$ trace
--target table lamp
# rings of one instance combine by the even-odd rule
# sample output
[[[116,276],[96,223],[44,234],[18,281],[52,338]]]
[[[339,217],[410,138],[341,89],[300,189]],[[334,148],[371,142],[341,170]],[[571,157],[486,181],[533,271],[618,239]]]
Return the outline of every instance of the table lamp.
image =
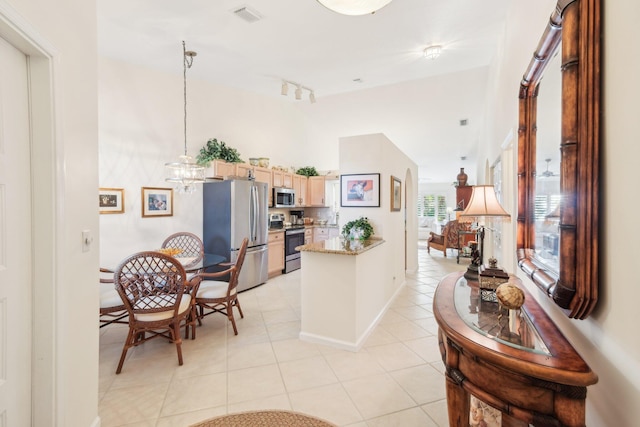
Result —
[[[503,208],[497,199],[493,185],[477,185],[473,187],[471,196],[469,202],[464,210],[460,215],[461,216],[481,218],[504,217],[510,218],[510,216]],[[475,265],[473,269],[470,267],[471,271],[468,270],[464,277],[474,276],[477,277],[477,268],[483,265],[485,225],[481,225],[477,231],[480,237],[479,260],[479,265]]]

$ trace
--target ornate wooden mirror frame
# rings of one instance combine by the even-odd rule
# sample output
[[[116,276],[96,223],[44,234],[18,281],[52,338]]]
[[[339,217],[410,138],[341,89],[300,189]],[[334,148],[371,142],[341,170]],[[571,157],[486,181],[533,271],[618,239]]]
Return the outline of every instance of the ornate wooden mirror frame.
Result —
[[[593,311],[598,299],[598,224],[600,109],[600,0],[559,0],[520,84],[519,102],[517,254],[519,267],[572,318],[584,319]],[[537,102],[538,88],[546,67],[561,42],[562,53],[562,109],[560,151],[561,161],[560,174],[559,267],[559,271],[553,271],[535,253],[535,202],[536,162]]]

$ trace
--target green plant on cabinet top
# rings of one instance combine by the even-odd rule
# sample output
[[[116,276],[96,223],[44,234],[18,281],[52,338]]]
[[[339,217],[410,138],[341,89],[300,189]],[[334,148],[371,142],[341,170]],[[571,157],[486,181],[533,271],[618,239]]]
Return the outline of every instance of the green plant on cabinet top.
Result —
[[[309,177],[312,176],[319,176],[319,174],[315,168],[316,167],[310,166],[305,166],[307,167],[302,167],[296,170],[296,174],[305,176]]]
[[[345,239],[351,239],[357,237],[353,237],[352,230],[356,230],[355,234],[359,235],[359,239],[363,240],[367,240],[370,236],[374,234],[373,226],[370,223],[367,217],[361,217],[359,218],[348,222],[343,226],[342,230],[342,234]]]
[[[240,154],[236,149],[229,146],[223,141],[217,142],[219,141],[215,138],[208,140],[206,144],[201,148],[199,153],[196,158],[198,164],[207,166],[211,160],[223,160],[229,163],[242,163],[243,161],[240,156]]]

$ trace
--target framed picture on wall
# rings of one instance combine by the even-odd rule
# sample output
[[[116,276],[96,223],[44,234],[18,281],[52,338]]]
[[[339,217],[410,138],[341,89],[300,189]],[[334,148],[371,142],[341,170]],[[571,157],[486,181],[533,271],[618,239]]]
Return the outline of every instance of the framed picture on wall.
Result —
[[[401,197],[402,185],[401,180],[391,175],[390,182],[390,211],[401,211]]]
[[[173,216],[173,189],[169,188],[164,188],[142,187],[142,217],[148,217]]]
[[[100,214],[119,214],[124,213],[124,189],[120,188],[99,188],[99,210]]]
[[[380,207],[380,173],[374,173],[372,174],[349,174],[340,176],[340,181],[341,207]]]

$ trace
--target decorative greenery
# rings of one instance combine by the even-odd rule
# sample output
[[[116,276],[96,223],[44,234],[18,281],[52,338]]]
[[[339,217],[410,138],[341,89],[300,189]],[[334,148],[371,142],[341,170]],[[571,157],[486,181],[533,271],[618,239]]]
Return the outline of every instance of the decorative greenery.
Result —
[[[352,228],[354,228],[357,230],[361,230],[362,234],[362,239],[365,240],[369,239],[370,236],[374,234],[373,226],[370,223],[367,217],[362,217],[348,222],[343,226],[342,230],[342,234],[345,239],[349,239]]]
[[[297,169],[296,174],[301,175],[308,176],[306,177],[315,176],[319,176],[319,174],[315,168],[316,167],[311,166],[308,166]]]
[[[231,163],[242,163],[243,161],[240,157],[240,153],[234,148],[227,146],[225,142],[221,141],[219,143],[217,139],[213,138],[208,140],[205,146],[201,148],[199,153],[196,158],[198,164],[206,166],[210,161],[218,159]]]

